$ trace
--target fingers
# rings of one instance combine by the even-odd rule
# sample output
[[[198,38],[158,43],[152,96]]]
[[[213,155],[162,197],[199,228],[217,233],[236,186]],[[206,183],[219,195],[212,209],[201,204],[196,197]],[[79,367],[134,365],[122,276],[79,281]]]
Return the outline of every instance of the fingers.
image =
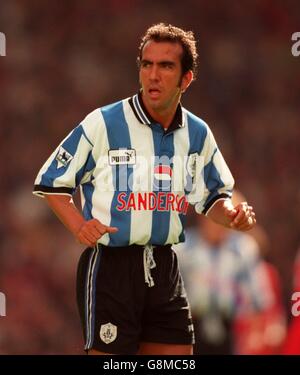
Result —
[[[76,235],[77,240],[81,243],[90,246],[94,246],[96,245],[98,240],[106,233],[116,233],[119,229],[115,227],[106,226],[96,219],[91,219],[93,220],[86,221],[80,228],[77,234]]]
[[[115,233],[119,230],[118,229],[117,227],[110,227],[106,226],[106,232],[109,233]]]
[[[226,216],[232,219],[237,215],[238,211],[235,209],[226,208],[225,213]]]
[[[76,237],[77,241],[82,244],[86,245],[90,247],[94,247],[96,245],[97,241],[94,240],[87,236],[82,233],[79,233]]]
[[[248,205],[247,202],[243,202],[239,204],[234,208],[237,210],[237,214],[232,221],[230,225],[233,229],[244,231],[250,230],[256,223],[256,219],[254,211],[253,212],[253,207]]]
[[[91,221],[95,223],[92,224],[94,224],[97,231],[100,236],[104,235],[106,233],[115,233],[119,230],[118,229],[117,227],[113,227],[107,226],[101,223],[96,219],[94,219]]]

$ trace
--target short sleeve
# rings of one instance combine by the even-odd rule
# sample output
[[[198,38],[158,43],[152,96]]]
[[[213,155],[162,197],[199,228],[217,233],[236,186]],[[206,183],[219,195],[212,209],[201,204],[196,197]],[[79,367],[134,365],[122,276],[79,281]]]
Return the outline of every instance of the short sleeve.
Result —
[[[93,133],[92,129],[95,128],[95,124],[97,117],[92,113],[85,118],[85,120],[73,130],[68,135],[58,146],[41,168],[35,180],[33,194],[43,197],[46,194],[52,194],[73,195],[78,185],[88,182],[91,178],[95,165],[95,161],[93,155]]]
[[[195,205],[196,212],[205,214],[213,204],[215,202],[220,199],[230,198],[232,196],[232,192],[234,185],[234,180],[232,175],[218,147],[214,137],[208,126],[207,128],[207,134],[201,154],[204,164],[202,172],[202,177],[204,182],[202,199],[198,202]]]

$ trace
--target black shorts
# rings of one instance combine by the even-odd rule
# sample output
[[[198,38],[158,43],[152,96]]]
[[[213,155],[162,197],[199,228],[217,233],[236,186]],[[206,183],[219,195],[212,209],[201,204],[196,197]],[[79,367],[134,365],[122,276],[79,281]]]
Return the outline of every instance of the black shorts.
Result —
[[[99,244],[96,248],[87,248],[81,256],[78,267],[77,278],[77,299],[85,340],[85,350],[94,349],[108,353],[117,354],[135,354],[138,350],[140,342],[150,342],[174,344],[191,344],[195,341],[190,310],[181,276],[179,272],[176,253],[168,246],[158,246],[153,248],[153,254],[156,265],[150,272],[155,285],[151,287],[145,282],[144,261],[144,247],[135,245],[124,247],[107,247]]]

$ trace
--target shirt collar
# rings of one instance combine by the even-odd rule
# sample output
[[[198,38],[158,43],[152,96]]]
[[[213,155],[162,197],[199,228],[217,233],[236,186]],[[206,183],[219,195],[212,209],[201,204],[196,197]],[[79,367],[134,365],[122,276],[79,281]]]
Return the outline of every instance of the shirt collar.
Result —
[[[147,110],[144,104],[142,99],[142,95],[141,90],[140,92],[129,99],[129,103],[135,115],[139,122],[146,125],[150,125],[154,123],[157,123],[151,116]],[[184,116],[181,104],[179,103],[176,110],[175,115],[167,131],[172,131],[176,129],[181,128],[185,126]]]

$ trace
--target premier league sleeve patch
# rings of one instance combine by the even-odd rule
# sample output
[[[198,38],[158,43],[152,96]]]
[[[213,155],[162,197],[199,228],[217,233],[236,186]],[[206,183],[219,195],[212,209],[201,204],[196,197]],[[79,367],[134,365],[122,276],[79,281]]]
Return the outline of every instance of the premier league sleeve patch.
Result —
[[[68,164],[73,158],[73,156],[69,153],[61,146],[59,149],[58,153],[56,157],[56,159],[58,163],[58,168],[62,167],[60,166],[65,166],[65,168]]]

